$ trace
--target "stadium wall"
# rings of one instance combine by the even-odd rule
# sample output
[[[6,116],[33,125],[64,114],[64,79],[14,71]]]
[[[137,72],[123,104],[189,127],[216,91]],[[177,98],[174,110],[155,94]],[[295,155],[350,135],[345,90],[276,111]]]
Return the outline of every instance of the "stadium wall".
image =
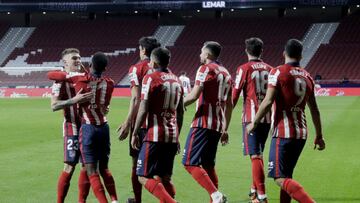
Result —
[[[46,97],[51,97],[51,88],[0,88],[0,98],[20,98],[39,97],[48,98]],[[317,88],[315,92],[316,96],[360,96],[360,88],[358,87],[330,87],[328,88]],[[113,93],[113,97],[130,97],[131,93],[129,88],[115,88]]]

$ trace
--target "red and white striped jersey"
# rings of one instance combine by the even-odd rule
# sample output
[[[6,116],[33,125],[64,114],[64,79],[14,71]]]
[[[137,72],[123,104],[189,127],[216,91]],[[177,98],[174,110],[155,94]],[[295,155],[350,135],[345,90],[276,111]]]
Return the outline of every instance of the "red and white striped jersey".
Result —
[[[274,129],[273,133],[273,137],[303,139],[307,139],[307,128],[305,112],[305,106],[309,96],[314,94],[314,82],[309,73],[300,67],[298,63],[289,63],[272,69],[269,75],[268,88],[276,88],[277,93],[273,107],[272,121],[272,125]]]
[[[81,120],[78,111],[78,107],[75,103],[75,105],[65,107],[63,110],[64,117],[63,128],[63,136],[67,136],[78,135],[79,128],[81,123]],[[73,84],[66,82],[55,82],[52,86],[52,96],[56,96],[58,100],[66,100],[71,98],[75,96],[76,95],[75,90],[73,86]]]
[[[213,62],[208,64],[203,65],[198,69],[195,81],[195,85],[199,85],[203,88],[202,92],[199,98],[196,103],[196,112],[192,122],[191,127],[204,128],[210,129],[215,131],[222,132],[225,122],[225,106],[228,94],[232,87],[232,83],[231,76],[226,68],[217,62]]]
[[[149,68],[149,59],[145,59],[140,61],[134,65],[131,66],[128,73],[128,77],[130,81],[130,87],[137,86],[141,87],[144,76],[151,73],[154,71],[150,66]]]
[[[143,141],[159,142],[172,143],[178,143],[178,139],[179,133],[177,122],[177,108],[180,100],[183,96],[183,89],[180,81],[177,76],[172,73],[167,69],[163,70],[158,70],[148,75],[146,75],[143,81],[141,99],[144,100],[148,100],[148,113],[147,117],[148,129],[147,133]]]
[[[82,103],[79,106],[81,113],[82,123],[90,124],[95,125],[101,125],[107,122],[107,119],[105,115],[108,110],[114,87],[114,82],[112,79],[103,76],[101,77],[88,73],[83,73],[85,74],[70,76],[72,75],[67,75],[62,72],[56,71],[52,71],[48,73],[49,79],[59,81],[66,81],[74,84],[75,92],[79,92],[82,88],[82,93],[93,92],[94,94],[92,98],[89,102]]]
[[[265,63],[260,60],[252,60],[238,67],[236,74],[235,85],[233,91],[233,103],[235,104],[239,98],[241,91],[243,92],[243,106],[242,123],[248,123],[253,122],[257,111],[260,105],[266,94],[268,79],[268,75],[272,67]],[[271,111],[259,122],[264,123],[271,123]]]
[[[149,67],[149,59],[145,59],[140,61],[134,65],[130,67],[128,75],[128,77],[130,81],[130,89],[135,86],[137,86],[141,89],[142,82],[145,76],[146,75],[151,73],[154,72],[153,68]],[[133,125],[135,124],[136,118],[136,113],[132,119],[132,127],[134,127]],[[146,122],[144,122],[141,127],[141,128],[146,129],[147,127]]]

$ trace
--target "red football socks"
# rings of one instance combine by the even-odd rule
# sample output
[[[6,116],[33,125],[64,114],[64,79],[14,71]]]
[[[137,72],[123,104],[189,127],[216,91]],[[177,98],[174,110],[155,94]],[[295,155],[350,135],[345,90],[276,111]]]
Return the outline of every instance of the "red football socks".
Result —
[[[285,191],[282,189],[281,188],[280,195],[280,203],[291,203],[291,196],[289,196],[289,194]]]
[[[206,167],[204,168],[211,180],[217,189],[218,189],[218,177],[216,171],[214,167]]]
[[[167,203],[176,203],[176,202],[168,193],[161,182],[158,180],[152,179],[148,179],[145,185],[145,188],[162,202]]]
[[[251,158],[252,166],[252,174],[253,182],[255,183],[255,187],[257,191],[258,194],[263,195],[265,194],[265,179],[263,162],[261,158]]]
[[[90,181],[87,175],[87,173],[85,169],[81,169],[80,172],[78,183],[79,194],[78,199],[79,203],[85,203],[88,195],[89,194],[90,186]]]
[[[132,183],[133,190],[135,198],[136,203],[141,203],[142,199],[141,200],[142,192],[142,186],[138,179],[138,176],[136,174],[136,166],[133,166],[132,169],[131,179]]]
[[[185,168],[192,176],[209,194],[210,195],[215,192],[217,191],[217,189],[216,187],[205,170],[203,168],[196,166],[185,166]]]
[[[283,183],[282,189],[286,191],[292,198],[301,203],[314,203],[315,201],[305,192],[303,188],[299,183],[292,179],[288,179],[290,178],[286,179],[285,180]]]
[[[101,175],[103,179],[105,187],[109,194],[112,201],[118,200],[116,192],[115,182],[113,177],[109,169],[104,169],[106,170],[101,170]]]
[[[108,203],[107,199],[105,194],[103,184],[102,186],[100,178],[98,174],[94,174],[90,176],[89,177],[91,185],[92,188],[95,195],[99,202],[100,203]]]
[[[72,174],[68,173],[64,171],[60,174],[59,180],[58,178],[57,195],[57,202],[59,203],[63,203],[67,194],[70,184],[70,182]]]

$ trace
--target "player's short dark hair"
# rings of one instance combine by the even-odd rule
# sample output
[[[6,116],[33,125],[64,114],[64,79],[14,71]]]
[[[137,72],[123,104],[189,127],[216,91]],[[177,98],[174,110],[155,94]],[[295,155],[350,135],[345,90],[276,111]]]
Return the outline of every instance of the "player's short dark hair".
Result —
[[[97,72],[103,72],[107,66],[108,64],[108,57],[102,52],[98,52],[93,55],[91,61],[92,59],[92,68]]]
[[[212,41],[208,41],[204,43],[203,47],[209,50],[210,53],[213,57],[218,58],[222,49],[222,47],[218,42]]]
[[[288,40],[285,46],[285,51],[288,57],[293,58],[299,60],[300,60],[302,56],[302,52],[303,48],[302,42],[296,39],[291,39],[289,40]]]
[[[252,37],[253,38],[246,39],[245,42],[246,49],[247,53],[251,55],[251,56],[258,57],[262,54],[263,48],[263,42],[260,38]]]
[[[184,71],[181,71],[180,74],[181,75],[185,75],[188,74]]]
[[[169,64],[171,55],[169,50],[166,48],[159,47],[155,49],[154,49],[151,54],[151,57],[153,57],[155,61],[159,66],[163,68],[167,68],[168,64]]]
[[[71,53],[75,53],[80,54],[80,51],[78,49],[74,48],[68,48],[64,50],[63,50],[61,54],[61,58],[62,58],[66,55]]]
[[[149,36],[145,37],[140,38],[139,43],[140,46],[145,49],[145,55],[149,57],[150,57],[151,52],[156,48],[160,47],[161,45],[157,40],[156,38]]]

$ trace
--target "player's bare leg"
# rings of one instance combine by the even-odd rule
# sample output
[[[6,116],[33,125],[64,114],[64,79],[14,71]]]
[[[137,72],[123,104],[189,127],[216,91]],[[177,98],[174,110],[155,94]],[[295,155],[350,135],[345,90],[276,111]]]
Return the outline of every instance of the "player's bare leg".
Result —
[[[63,203],[67,194],[70,185],[70,181],[73,173],[75,169],[75,164],[71,165],[67,163],[64,163],[64,168],[60,175],[59,180],[58,178],[57,195],[57,202],[59,203]]]
[[[281,188],[282,190],[287,192],[290,197],[297,201],[301,203],[315,203],[315,201],[307,194],[302,186],[296,181],[290,178],[278,178],[274,180]],[[286,203],[282,201],[281,201],[280,203]]]
[[[91,186],[96,197],[100,203],[108,203],[105,193],[104,188],[101,182],[100,177],[96,169],[97,169],[97,164],[93,163],[89,164],[85,164],[86,169],[88,176],[89,177]]]
[[[108,168],[108,162],[103,163],[105,162],[100,161],[99,166],[99,170],[100,174],[103,179],[105,187],[109,194],[111,199],[112,203],[118,203],[118,200],[116,191],[115,182],[113,177],[109,169]]]
[[[252,172],[253,186],[254,184],[256,190],[255,193],[255,198],[252,194],[253,191],[250,191],[251,196],[250,194],[251,201],[255,203],[259,202],[263,202],[266,203],[267,201],[267,197],[265,191],[265,176],[263,162],[263,156],[261,155],[251,155],[250,158],[251,158],[252,166]]]
[[[161,178],[157,177],[157,176],[153,178],[148,178],[141,176],[138,177],[140,183],[152,194],[162,202],[171,203],[176,203],[175,199],[172,198],[167,191],[162,183]]]
[[[80,203],[85,203],[88,195],[89,194],[90,186],[90,181],[86,170],[85,165],[82,165],[80,172],[78,183],[79,194],[78,201]]]
[[[132,156],[132,168],[131,177],[133,190],[134,194],[134,198],[129,198],[127,201],[127,203],[141,203],[142,201],[141,196],[142,198],[142,184],[139,182],[138,177],[136,174],[136,170],[138,157],[136,156]]]

